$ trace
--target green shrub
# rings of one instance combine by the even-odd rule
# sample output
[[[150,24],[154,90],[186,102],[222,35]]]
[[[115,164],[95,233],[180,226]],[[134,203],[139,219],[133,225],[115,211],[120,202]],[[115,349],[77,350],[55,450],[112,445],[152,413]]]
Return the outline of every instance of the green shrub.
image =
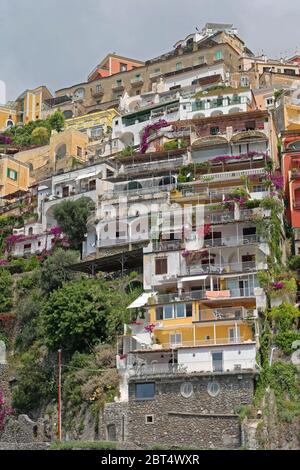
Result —
[[[10,311],[13,305],[13,280],[11,274],[5,269],[0,268],[0,312],[6,312]]]

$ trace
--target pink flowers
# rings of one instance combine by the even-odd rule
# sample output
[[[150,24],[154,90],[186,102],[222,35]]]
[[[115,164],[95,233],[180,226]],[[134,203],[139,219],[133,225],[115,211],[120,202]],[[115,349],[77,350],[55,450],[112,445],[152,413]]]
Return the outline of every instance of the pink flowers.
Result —
[[[0,135],[0,143],[1,143],[5,145],[10,145],[12,143],[12,139],[11,138],[4,135]]]
[[[211,224],[204,224],[203,227],[200,227],[197,229],[197,233],[200,237],[201,235],[205,236],[210,234],[211,232]]]
[[[280,190],[283,189],[284,183],[283,177],[281,176],[272,175],[268,175],[267,178],[267,180],[271,181],[273,184],[276,190]]]
[[[253,152],[248,152],[243,154],[237,155],[224,155],[218,156],[214,158],[210,161],[215,162],[223,163],[229,160],[237,160],[250,158],[254,156],[262,156],[266,158],[268,156],[267,153],[262,152],[258,152],[252,151]]]
[[[284,283],[279,281],[275,282],[273,282],[272,285],[273,289],[278,290],[280,290],[284,288]]]
[[[145,326],[145,331],[149,333],[153,333],[154,330],[156,326],[155,324],[150,324]]]
[[[57,226],[53,227],[50,230],[50,234],[54,235],[55,237],[59,237],[61,235],[62,231],[61,227]]]
[[[187,258],[189,255],[190,257],[191,252],[190,251],[185,249],[182,253],[182,257]]]
[[[151,131],[160,129],[169,126],[169,123],[165,120],[160,120],[152,124],[147,125],[143,130],[142,138],[141,140],[140,151],[143,155],[147,150],[149,146],[148,139],[150,135]]]
[[[0,259],[0,266],[7,266],[8,265],[8,261],[5,259]]]

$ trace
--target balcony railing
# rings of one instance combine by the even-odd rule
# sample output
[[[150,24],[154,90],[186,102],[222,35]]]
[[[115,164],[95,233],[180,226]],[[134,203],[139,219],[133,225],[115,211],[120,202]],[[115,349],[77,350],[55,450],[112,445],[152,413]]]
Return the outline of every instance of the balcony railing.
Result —
[[[250,272],[258,270],[258,268],[255,261],[249,261],[245,262],[235,263],[230,263],[225,265],[211,264],[206,265],[200,264],[190,265],[183,269],[182,274],[183,275],[209,274],[223,274],[235,272]]]
[[[175,188],[175,184],[170,184],[172,185],[164,185],[158,186],[160,185],[145,187],[144,188],[130,189],[126,190],[122,189],[118,190],[117,188],[111,191],[107,191],[104,195],[103,193],[102,199],[110,199],[115,197],[124,196],[129,196],[127,197],[138,195],[138,196],[143,195],[156,193],[170,191]]]
[[[248,310],[243,307],[228,307],[229,308],[200,309],[199,307],[199,312],[197,313],[195,321],[198,322],[216,321],[229,320],[242,320],[246,319],[253,318],[254,314],[253,315],[253,310]]]
[[[239,214],[235,214],[234,211],[223,211],[222,213],[218,212],[211,212],[207,214],[205,214],[205,223],[217,224],[221,223],[231,222],[237,220],[251,220],[257,215],[258,211],[257,209],[245,209],[239,211]]]
[[[252,244],[256,244],[261,242],[261,238],[257,235],[247,235],[243,236],[235,237],[215,238],[209,239],[204,239],[204,247],[210,247],[231,246],[245,245]]]
[[[182,240],[178,239],[179,240],[165,241],[153,241],[152,247],[153,251],[174,251],[178,250],[182,248],[183,242]]]
[[[212,100],[208,102],[203,100],[199,101],[195,101],[192,106],[192,111],[195,111],[208,109],[214,109],[219,107],[223,107],[241,104],[246,103],[248,102],[247,98],[243,97],[243,98],[239,96],[240,97],[232,98],[219,98]]]
[[[254,288],[237,288],[235,289],[231,289],[219,291],[198,290],[194,291],[180,293],[176,292],[168,294],[159,294],[153,297],[153,304],[169,304],[169,303],[186,301],[189,302],[199,300],[217,300],[220,298],[234,298],[253,297],[254,293]]]

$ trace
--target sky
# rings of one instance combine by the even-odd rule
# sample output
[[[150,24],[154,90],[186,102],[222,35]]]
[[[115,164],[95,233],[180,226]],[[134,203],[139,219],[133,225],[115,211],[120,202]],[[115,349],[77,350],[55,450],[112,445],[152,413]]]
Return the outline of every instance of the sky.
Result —
[[[14,99],[27,88],[33,88],[39,85],[47,85],[52,92],[60,88],[85,81],[89,73],[109,51],[141,60],[152,58],[170,50],[176,41],[195,31],[196,26],[201,29],[206,22],[221,22],[232,23],[238,28],[240,36],[254,53],[265,53],[272,57],[288,56],[300,51],[300,4],[298,0],[208,0],[0,0],[0,79],[6,83],[7,99]]]

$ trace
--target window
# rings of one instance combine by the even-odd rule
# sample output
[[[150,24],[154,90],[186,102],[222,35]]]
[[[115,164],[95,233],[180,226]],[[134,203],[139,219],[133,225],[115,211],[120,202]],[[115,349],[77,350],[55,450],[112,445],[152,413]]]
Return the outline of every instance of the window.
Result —
[[[124,72],[127,71],[127,64],[123,63],[120,63],[120,72]]]
[[[200,56],[198,59],[198,64],[200,65],[205,63],[205,57],[204,56]]]
[[[28,234],[29,236],[33,235],[33,229],[31,226],[28,230]]]
[[[179,62],[177,63],[176,64],[176,69],[177,71],[182,69],[182,64],[183,63]]]
[[[167,274],[168,272],[168,267],[167,258],[159,258],[155,260],[155,273],[156,275],[160,275]]]
[[[14,180],[12,181],[16,181],[18,179],[18,175],[17,171],[13,170],[14,169],[7,168],[7,176],[8,178]]]
[[[213,372],[222,372],[223,370],[223,352],[215,352],[213,353],[212,354],[212,362]]]
[[[228,334],[229,342],[232,343],[238,342],[240,339],[240,329],[238,326],[237,329],[233,327],[228,329]]]
[[[246,87],[250,86],[249,85],[249,78],[246,76],[242,76],[240,82],[241,82],[241,86]]]
[[[135,396],[136,400],[146,400],[153,399],[155,396],[155,383],[139,383],[135,384]]]
[[[146,415],[145,418],[145,423],[148,424],[154,424],[154,415]]]
[[[176,318],[184,318],[185,316],[185,305],[183,304],[176,304],[175,307],[175,312]]]
[[[117,79],[116,82],[117,87],[118,86],[122,86],[122,79]]]
[[[83,153],[82,148],[77,146],[77,155],[78,157],[82,157]]]
[[[192,317],[193,313],[193,308],[192,304],[186,304],[186,317]]]
[[[216,51],[215,56],[215,60],[221,60],[223,55],[222,56],[222,51]]]
[[[207,390],[208,394],[212,397],[217,397],[219,395],[220,391],[220,386],[218,382],[214,381],[210,382],[209,382],[207,386]]]
[[[245,128],[247,131],[250,130],[255,130],[256,124],[254,120],[252,121],[245,121]]]
[[[154,68],[154,73],[156,74],[160,74],[161,71],[160,68],[156,68],[155,70]]]
[[[210,135],[218,135],[219,131],[219,127],[211,127],[210,130]]]
[[[182,334],[180,333],[173,333],[175,334],[170,334],[170,346],[180,346],[182,343]]]
[[[102,90],[102,85],[98,84],[100,85],[96,85],[96,93],[100,93]]]
[[[135,75],[135,79],[136,81],[140,81],[141,79],[141,74],[139,73]]]
[[[266,101],[267,106],[269,106],[273,105],[273,98],[267,98]]]
[[[172,319],[173,317],[173,306],[171,305],[167,305],[163,307],[163,318],[166,319]]]
[[[193,394],[193,384],[190,382],[185,382],[181,385],[180,390],[180,392],[183,397],[186,398],[190,398]]]
[[[156,307],[156,319],[157,321],[162,320],[163,320],[163,307],[159,306],[160,307]]]
[[[77,89],[74,93],[74,98],[81,99],[83,99],[85,95],[85,89],[83,88],[79,88],[81,89]]]
[[[8,119],[6,125],[6,127],[12,127],[14,124],[12,120],[10,119]]]

